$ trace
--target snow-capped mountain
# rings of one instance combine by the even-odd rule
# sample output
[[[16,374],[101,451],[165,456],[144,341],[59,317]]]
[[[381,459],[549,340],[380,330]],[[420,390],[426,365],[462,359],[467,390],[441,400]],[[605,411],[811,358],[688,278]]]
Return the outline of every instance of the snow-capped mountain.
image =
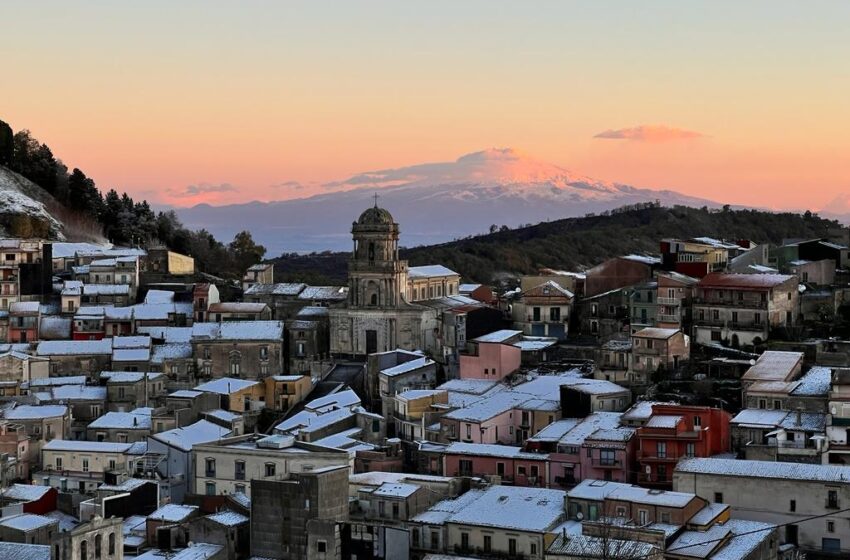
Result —
[[[0,165],[0,235],[38,235],[45,229],[49,237],[55,239],[64,239],[63,224],[50,213],[47,206],[52,203],[58,206],[55,200],[43,189],[22,176]],[[21,217],[28,217],[27,223],[22,222]]]
[[[577,216],[611,209],[628,204],[659,200],[663,205],[716,206],[713,202],[670,191],[659,191],[594,180],[511,149],[491,149],[462,156],[454,162],[432,163],[362,173],[341,181],[326,184],[329,193],[301,199],[264,203],[257,202],[216,207],[204,204],[177,211],[186,226],[194,228],[204,227],[224,241],[248,226],[256,240],[268,247],[270,257],[285,251],[323,250],[346,250],[350,248],[350,226],[362,210],[374,203],[373,194],[379,193],[378,204],[390,210],[402,229],[402,245],[411,246],[448,241],[459,237],[486,232],[492,224],[512,226]]]

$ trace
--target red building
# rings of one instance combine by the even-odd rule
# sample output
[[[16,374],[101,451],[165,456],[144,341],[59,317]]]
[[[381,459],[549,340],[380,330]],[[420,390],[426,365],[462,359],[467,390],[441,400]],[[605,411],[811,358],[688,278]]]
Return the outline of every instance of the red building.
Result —
[[[58,491],[54,488],[49,486],[45,486],[21,484],[14,484],[0,493],[0,502],[4,506],[15,504],[22,504],[23,512],[33,514],[44,515],[57,509],[57,501]]]
[[[525,452],[521,447],[517,447],[494,444],[482,444],[455,442],[446,447],[443,457],[443,476],[456,476],[499,477],[501,484],[528,487],[547,487],[549,479],[549,454]]]
[[[9,307],[8,341],[14,343],[26,343],[38,340],[38,329],[40,318],[40,305],[38,301],[14,302]]]
[[[653,414],[643,427],[637,429],[638,443],[637,459],[639,464],[638,482],[646,486],[672,489],[672,472],[680,459],[696,457],[703,458],[730,451],[730,414],[717,408],[668,404],[653,405]]]

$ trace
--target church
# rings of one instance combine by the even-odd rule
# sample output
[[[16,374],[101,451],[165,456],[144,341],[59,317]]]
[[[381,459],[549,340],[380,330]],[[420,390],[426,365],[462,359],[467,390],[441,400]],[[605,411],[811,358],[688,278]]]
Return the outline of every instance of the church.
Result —
[[[349,288],[347,305],[330,309],[330,353],[336,357],[361,358],[372,353],[389,351],[398,348],[410,350],[425,349],[429,342],[429,332],[436,328],[434,310],[408,302],[408,264],[399,258],[399,227],[387,210],[375,205],[364,211],[352,226],[354,246],[352,256],[349,261]],[[453,277],[444,281],[447,294],[459,280],[455,272]]]

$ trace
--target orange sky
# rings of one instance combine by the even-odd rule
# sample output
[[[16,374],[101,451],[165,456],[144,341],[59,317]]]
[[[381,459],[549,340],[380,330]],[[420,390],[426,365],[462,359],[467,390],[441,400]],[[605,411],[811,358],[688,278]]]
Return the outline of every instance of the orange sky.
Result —
[[[180,2],[110,3],[31,2],[0,5],[0,49],[5,63],[0,80],[0,117],[16,129],[29,128],[68,164],[82,168],[102,187],[114,187],[157,202],[183,205],[280,199],[320,192],[319,184],[369,170],[446,160],[493,146],[511,146],[591,177],[653,188],[667,188],[724,202],[779,208],[819,208],[850,190],[850,109],[850,37],[845,27],[850,11],[849,3],[741,2],[541,2],[534,5],[493,1],[445,2]]]

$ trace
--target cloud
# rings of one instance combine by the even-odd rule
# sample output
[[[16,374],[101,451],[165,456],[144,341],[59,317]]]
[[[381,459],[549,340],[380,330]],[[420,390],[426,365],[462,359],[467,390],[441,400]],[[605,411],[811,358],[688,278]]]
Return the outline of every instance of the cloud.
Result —
[[[308,185],[297,181],[292,180],[274,184],[269,185],[269,188],[276,189],[281,189],[302,190],[308,188]]]
[[[610,129],[602,132],[595,135],[594,138],[609,139],[617,139],[633,141],[650,142],[663,142],[694,139],[704,137],[702,133],[688,130],[670,127],[662,125],[641,125],[636,127],[617,129]]]
[[[211,193],[216,193],[235,192],[239,190],[237,187],[229,183],[212,184],[208,183],[197,183],[199,184],[188,185],[184,190],[170,190],[170,194],[175,197],[191,197]]]

